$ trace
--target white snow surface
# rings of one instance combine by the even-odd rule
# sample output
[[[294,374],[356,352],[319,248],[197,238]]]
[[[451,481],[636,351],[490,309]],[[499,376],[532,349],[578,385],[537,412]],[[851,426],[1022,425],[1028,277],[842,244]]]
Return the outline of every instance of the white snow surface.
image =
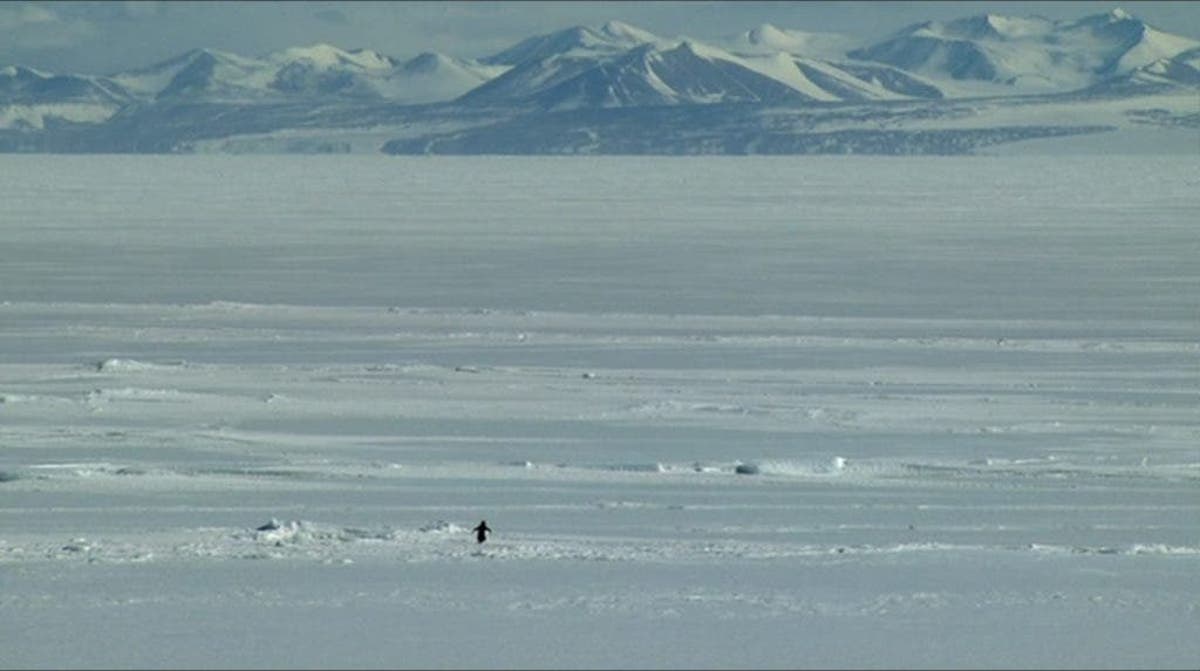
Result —
[[[1194,156],[932,158],[463,158],[11,155],[0,166],[0,664],[4,668],[662,668],[1195,667],[1200,589],[1200,261],[1200,173]],[[470,530],[484,518],[495,533],[480,546]]]

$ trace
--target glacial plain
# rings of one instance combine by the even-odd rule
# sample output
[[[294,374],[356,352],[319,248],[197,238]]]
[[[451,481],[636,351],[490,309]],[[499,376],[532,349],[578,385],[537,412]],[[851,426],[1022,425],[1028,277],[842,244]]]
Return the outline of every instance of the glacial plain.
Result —
[[[1195,156],[604,158],[6,155],[0,170],[0,668],[413,668],[1194,667],[1200,653],[1200,169]],[[495,532],[481,545],[469,531],[483,518]]]

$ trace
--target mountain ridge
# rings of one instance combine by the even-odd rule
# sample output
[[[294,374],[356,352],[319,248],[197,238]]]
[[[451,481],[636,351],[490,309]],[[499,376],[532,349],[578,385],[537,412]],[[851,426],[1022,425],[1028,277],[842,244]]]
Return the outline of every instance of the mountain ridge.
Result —
[[[591,137],[596,128],[613,126],[649,139],[617,144],[654,152],[653,129],[627,121],[633,117],[697,123],[696,148],[762,146],[763,137],[808,150],[821,144],[777,140],[779,119],[812,120],[791,127],[791,134],[828,133],[830,124],[858,125],[835,131],[876,132],[898,123],[927,134],[961,130],[964,114],[983,125],[992,114],[1007,128],[1045,126],[1044,111],[1067,101],[1104,122],[1069,124],[1067,112],[1048,116],[1061,128],[1114,128],[1168,117],[1172,128],[1193,127],[1185,97],[1200,87],[1200,42],[1161,31],[1119,9],[1070,21],[985,14],[911,24],[876,42],[858,45],[845,36],[780,28],[766,23],[717,42],[662,36],[614,19],[598,26],[576,26],[529,37],[490,56],[471,60],[427,51],[405,61],[364,47],[348,50],[323,41],[251,57],[203,47],[142,68],[101,76],[47,73],[20,65],[0,66],[0,151],[193,151],[199,146],[253,146],[252,137],[273,133],[277,140],[263,144],[286,151],[349,150],[372,143],[376,152],[398,147],[465,146],[462,139],[489,130],[479,146],[510,147],[494,137],[496,129],[547,122],[547,114],[576,111],[569,118],[599,124],[565,131],[561,137]],[[757,142],[714,141],[713,136],[733,129]],[[830,152],[877,146],[873,141],[830,144]],[[661,107],[713,108],[679,115],[656,113]],[[200,110],[220,110],[225,127],[203,120]],[[897,104],[921,111],[895,117],[885,110]],[[554,147],[537,140],[543,151],[579,151],[582,145]],[[461,136],[454,144],[436,139],[448,127]],[[1164,104],[1167,116],[1134,112]],[[960,144],[928,141],[938,151]],[[418,134],[414,143],[387,133]],[[687,147],[662,145],[663,152],[687,151]],[[747,104],[761,113],[743,114]],[[130,118],[142,125],[133,133]]]

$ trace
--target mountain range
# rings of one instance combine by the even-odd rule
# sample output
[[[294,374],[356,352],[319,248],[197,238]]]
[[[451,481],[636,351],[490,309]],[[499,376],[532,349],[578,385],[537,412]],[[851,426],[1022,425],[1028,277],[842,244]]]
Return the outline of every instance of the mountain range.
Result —
[[[1200,151],[1200,42],[1157,29],[1119,9],[1073,21],[984,15],[910,25],[879,41],[862,45],[845,36],[785,29],[765,24],[718,42],[660,36],[618,21],[533,36],[491,56],[474,60],[428,52],[403,61],[368,49],[345,50],[327,43],[291,48],[255,57],[198,48],[149,67],[104,76],[45,72],[16,64],[0,68],[0,150],[52,152],[339,152],[551,154],[574,153],[696,154],[711,153],[969,153],[999,143],[1135,129],[1170,129],[1195,133]]]

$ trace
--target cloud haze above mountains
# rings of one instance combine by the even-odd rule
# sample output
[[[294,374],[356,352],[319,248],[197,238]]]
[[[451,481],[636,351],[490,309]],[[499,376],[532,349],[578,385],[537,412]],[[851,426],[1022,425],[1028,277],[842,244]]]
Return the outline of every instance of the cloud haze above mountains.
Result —
[[[498,52],[530,35],[619,18],[662,35],[712,39],[726,37],[767,22],[783,28],[840,33],[859,38],[879,39],[917,21],[950,19],[988,12],[1017,16],[1040,15],[1052,19],[1072,19],[1117,8],[1113,2],[662,2],[640,3],[592,2],[235,2],[133,2],[8,2],[0,4],[0,64],[20,64],[49,70],[105,74],[169,58],[191,48],[208,47],[246,54],[261,54],[295,45],[322,42],[353,48],[362,47],[406,59],[428,50],[474,58]],[[1200,10],[1196,4],[1179,2],[1131,2],[1126,7],[1151,24],[1169,28],[1175,34],[1200,39]]]

